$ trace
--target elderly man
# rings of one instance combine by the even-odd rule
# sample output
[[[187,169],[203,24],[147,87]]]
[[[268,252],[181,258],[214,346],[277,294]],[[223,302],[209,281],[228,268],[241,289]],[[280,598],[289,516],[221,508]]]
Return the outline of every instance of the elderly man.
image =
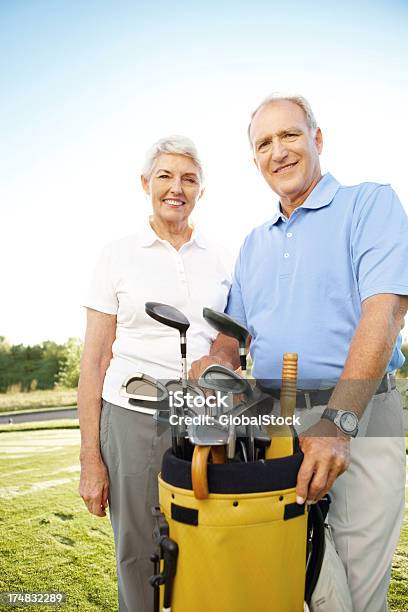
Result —
[[[390,185],[367,183],[349,187],[341,186],[330,173],[322,176],[319,159],[323,144],[322,133],[307,102],[303,97],[271,95],[254,111],[248,131],[255,164],[270,187],[280,199],[271,220],[250,232],[241,249],[226,311],[250,330],[254,377],[274,396],[273,382],[280,378],[282,352],[295,350],[299,355],[299,386],[297,406],[304,425],[300,438],[304,459],[298,475],[297,503],[314,503],[330,490],[332,502],[329,518],[337,548],[346,570],[355,612],[382,612],[387,610],[387,597],[393,553],[398,541],[404,510],[405,463],[401,399],[392,373],[403,364],[400,333],[407,308],[408,282],[408,218]],[[212,346],[210,354],[192,365],[194,379],[212,361],[239,365],[235,341],[219,334]]]

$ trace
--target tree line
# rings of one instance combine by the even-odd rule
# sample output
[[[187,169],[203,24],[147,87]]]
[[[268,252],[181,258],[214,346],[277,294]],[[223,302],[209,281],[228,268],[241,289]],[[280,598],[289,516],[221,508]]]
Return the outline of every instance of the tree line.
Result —
[[[45,341],[34,346],[16,345],[10,345],[3,336],[0,336],[0,392],[4,393],[11,390],[26,391],[41,389],[51,389],[57,387],[76,388],[78,384],[80,359],[82,348],[82,341],[77,338],[69,338],[65,344],[58,344],[52,341]],[[408,378],[408,342],[401,347],[406,359],[403,366],[398,373],[401,377]]]
[[[56,386],[74,388],[78,386],[80,357],[82,349],[82,342],[77,338],[70,338],[63,345],[52,341],[47,341],[31,346],[26,346],[22,344],[12,345],[7,342],[4,336],[0,336],[0,392],[14,391],[27,391],[39,389],[52,389]]]

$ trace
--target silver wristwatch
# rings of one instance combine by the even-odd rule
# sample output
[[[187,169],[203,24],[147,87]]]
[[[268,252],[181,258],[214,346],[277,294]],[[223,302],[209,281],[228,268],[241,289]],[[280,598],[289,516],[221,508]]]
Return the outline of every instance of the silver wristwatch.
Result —
[[[330,420],[344,433],[352,437],[356,437],[358,432],[358,417],[353,411],[338,410],[326,408],[323,413],[321,418],[324,418]]]

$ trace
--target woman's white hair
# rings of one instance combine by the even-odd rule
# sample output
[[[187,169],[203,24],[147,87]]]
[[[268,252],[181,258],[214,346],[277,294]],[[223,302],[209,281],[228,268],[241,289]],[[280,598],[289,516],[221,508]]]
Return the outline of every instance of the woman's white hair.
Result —
[[[198,169],[201,182],[204,182],[204,175],[201,162],[195,145],[189,138],[179,135],[173,135],[160,139],[154,143],[147,153],[145,159],[142,171],[142,175],[148,180],[150,179],[154,164],[158,156],[163,153],[184,155],[190,157]]]
[[[318,126],[318,125],[311,107],[307,99],[300,95],[296,94],[284,94],[277,92],[273,92],[262,101],[256,109],[252,112],[250,122],[248,128],[248,137],[252,148],[252,142],[250,132],[253,120],[259,110],[270,103],[278,101],[288,101],[298,105],[303,111],[305,115],[307,124],[314,135]]]

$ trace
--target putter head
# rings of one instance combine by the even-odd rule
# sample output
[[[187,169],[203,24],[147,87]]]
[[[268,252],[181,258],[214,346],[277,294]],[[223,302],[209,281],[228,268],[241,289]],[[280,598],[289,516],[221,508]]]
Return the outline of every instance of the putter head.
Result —
[[[204,307],[203,310],[203,318],[215,329],[219,332],[236,339],[241,346],[245,347],[246,341],[249,335],[248,330],[228,315],[214,310],[210,308]]]
[[[232,370],[220,364],[212,364],[206,368],[199,379],[198,384],[201,388],[209,389],[226,393],[252,395],[252,388],[248,380],[247,380]]]
[[[183,313],[173,306],[156,302],[145,302],[145,311],[150,317],[167,326],[177,329],[181,333],[185,334],[190,325],[189,321]]]

